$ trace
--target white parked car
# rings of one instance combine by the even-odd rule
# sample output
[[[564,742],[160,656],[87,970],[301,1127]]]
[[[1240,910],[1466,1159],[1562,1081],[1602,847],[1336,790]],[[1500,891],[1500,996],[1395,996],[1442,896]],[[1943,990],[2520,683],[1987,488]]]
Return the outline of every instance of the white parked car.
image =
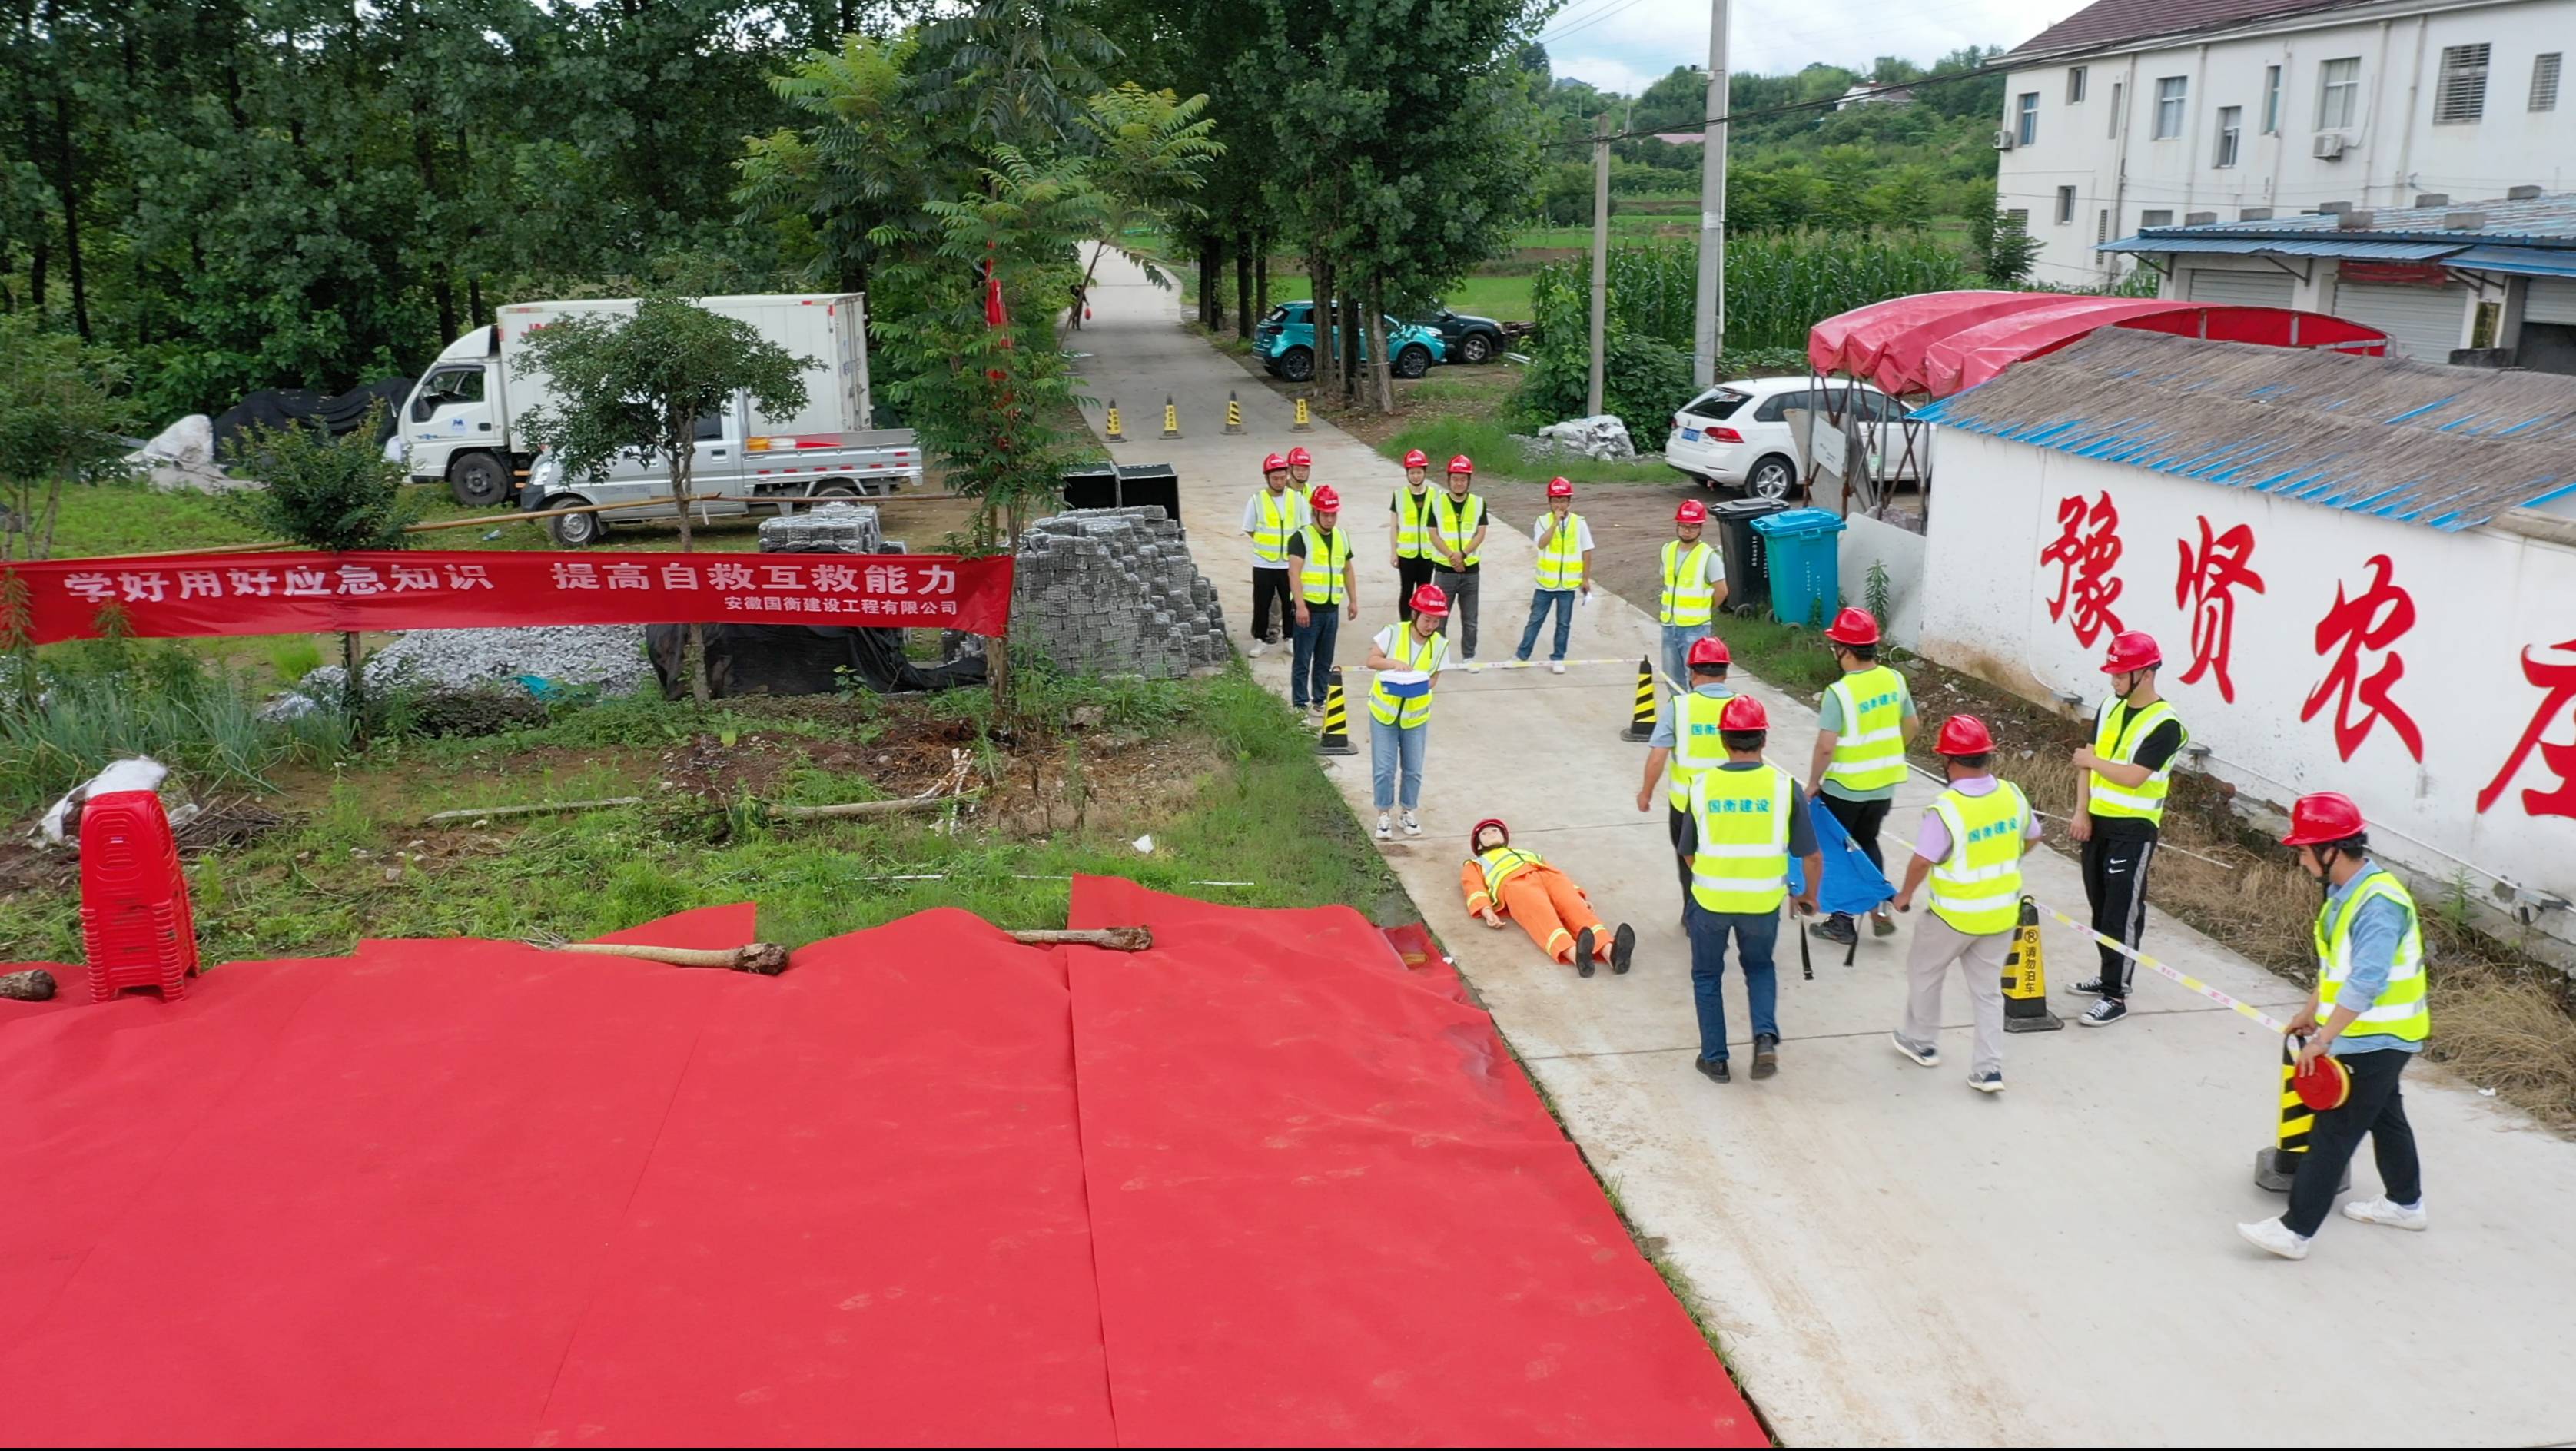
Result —
[[[1907,416],[1905,406],[1867,385],[1835,380],[1819,385],[1806,376],[1733,380],[1706,390],[1676,413],[1664,452],[1670,466],[1705,485],[1734,487],[1755,498],[1784,499],[1796,493],[1805,475],[1805,460],[1786,413],[1798,409],[1827,410],[1824,394],[1835,395],[1834,404],[1857,410],[1864,419],[1886,420],[1876,473],[1885,482],[1897,478],[1904,445],[1892,421]],[[1906,465],[1901,476],[1911,478],[1917,469]]]

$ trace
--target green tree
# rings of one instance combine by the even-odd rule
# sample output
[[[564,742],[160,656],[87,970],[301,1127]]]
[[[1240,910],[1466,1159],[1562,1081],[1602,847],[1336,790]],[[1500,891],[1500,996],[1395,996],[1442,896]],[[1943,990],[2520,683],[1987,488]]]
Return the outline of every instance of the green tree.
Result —
[[[129,379],[124,361],[112,351],[82,343],[76,336],[42,331],[31,316],[0,316],[0,560],[49,558],[62,492],[68,482],[87,482],[119,471],[127,447],[121,437],[134,427],[135,413],[124,391]]]
[[[1170,90],[1150,91],[1129,81],[1088,98],[1079,124],[1091,143],[1082,176],[1101,196],[1098,239],[1082,279],[1087,289],[1104,254],[1114,249],[1141,267],[1158,286],[1170,284],[1154,258],[1125,242],[1128,232],[1141,227],[1165,227],[1204,215],[1195,197],[1206,186],[1208,167],[1226,148],[1211,137],[1213,122],[1204,118],[1209,98],[1203,94],[1180,100]]]
[[[595,314],[570,316],[528,335],[526,344],[531,362],[546,375],[557,402],[523,415],[528,436],[557,455],[567,479],[596,477],[616,455],[632,450],[648,467],[658,462],[668,466],[682,553],[693,549],[689,507],[696,422],[702,416],[732,406],[736,394],[747,394],[756,413],[773,418],[794,415],[807,403],[806,370],[816,364],[764,339],[748,324],[668,295],[642,298],[631,315]],[[701,622],[689,623],[687,661],[694,697],[703,705],[709,698]]]

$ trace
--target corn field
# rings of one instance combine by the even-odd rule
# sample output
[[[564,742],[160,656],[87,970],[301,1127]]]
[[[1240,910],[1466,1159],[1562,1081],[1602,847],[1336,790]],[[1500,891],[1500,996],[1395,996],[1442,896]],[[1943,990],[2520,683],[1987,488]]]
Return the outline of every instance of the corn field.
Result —
[[[1725,285],[1725,347],[1729,353],[1752,349],[1803,348],[1812,324],[1843,311],[1898,296],[1978,285],[1967,257],[1955,244],[1927,235],[1906,233],[1774,232],[1732,234],[1727,241]],[[1686,242],[1614,247],[1606,259],[1608,300],[1612,324],[1686,350],[1691,347],[1697,280],[1697,247]],[[1581,346],[1589,323],[1589,258],[1549,262],[1535,275],[1533,300],[1539,347],[1563,342]]]

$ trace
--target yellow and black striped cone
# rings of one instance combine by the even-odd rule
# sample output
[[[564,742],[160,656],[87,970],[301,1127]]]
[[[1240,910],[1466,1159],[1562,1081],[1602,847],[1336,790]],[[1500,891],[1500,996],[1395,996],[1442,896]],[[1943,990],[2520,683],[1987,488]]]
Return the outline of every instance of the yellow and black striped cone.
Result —
[[[1311,431],[1310,407],[1308,397],[1300,394],[1294,401],[1294,419],[1292,423],[1292,431],[1302,432]]]
[[[1341,667],[1332,669],[1324,702],[1321,733],[1316,746],[1318,753],[1330,756],[1345,756],[1357,754],[1350,738],[1347,723],[1347,707]]]
[[[1240,403],[1234,391],[1230,390],[1226,410],[1226,421],[1222,432],[1231,435],[1238,435],[1244,432]]]
[[[2293,1040],[2284,1039],[2279,1077],[2278,1125],[2275,1144],[2257,1151],[2255,1180],[2259,1188],[2276,1193],[2288,1193],[2307,1152],[2316,1114],[2300,1098],[2294,1088],[2295,1062]],[[2350,1188],[2351,1180],[2349,1161],[2343,1167],[2337,1193]]]
[[[1108,442],[1123,442],[1127,440],[1122,430],[1120,411],[1113,397],[1109,402],[1106,411],[1106,425],[1105,436]]]
[[[1163,427],[1160,437],[1170,439],[1181,437],[1176,404],[1172,396],[1168,394],[1163,412]]]
[[[2032,898],[2022,898],[2018,921],[2002,972],[2002,986],[2005,999],[2004,1027],[2007,1032],[2031,1032],[2059,1030],[2065,1025],[2049,1008],[2037,908]]]
[[[1657,709],[1657,694],[1654,668],[1650,658],[1640,657],[1632,719],[1619,738],[1629,742],[1646,742],[1651,740],[1655,729]]]

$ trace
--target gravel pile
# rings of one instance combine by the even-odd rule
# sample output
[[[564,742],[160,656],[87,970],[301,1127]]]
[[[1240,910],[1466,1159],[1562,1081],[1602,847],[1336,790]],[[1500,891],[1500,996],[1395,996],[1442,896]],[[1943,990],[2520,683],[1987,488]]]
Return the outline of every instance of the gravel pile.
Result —
[[[1626,425],[1616,415],[1599,415],[1574,419],[1541,427],[1539,437],[1563,451],[1598,460],[1632,459],[1637,453]]]
[[[1157,507],[1076,510],[1037,521],[1021,535],[1016,552],[1013,634],[1060,670],[1072,674],[1178,678],[1197,666],[1222,664],[1229,652],[1215,591],[1190,560],[1181,526]]]
[[[524,687],[524,677],[559,685],[595,685],[606,695],[630,694],[652,678],[641,626],[567,626],[417,631],[405,634],[369,656],[362,667],[370,690],[398,687],[453,689],[504,681]],[[317,699],[336,699],[345,677],[341,666],[327,665],[308,673],[293,690],[271,704],[270,715],[288,719],[312,710]]]

